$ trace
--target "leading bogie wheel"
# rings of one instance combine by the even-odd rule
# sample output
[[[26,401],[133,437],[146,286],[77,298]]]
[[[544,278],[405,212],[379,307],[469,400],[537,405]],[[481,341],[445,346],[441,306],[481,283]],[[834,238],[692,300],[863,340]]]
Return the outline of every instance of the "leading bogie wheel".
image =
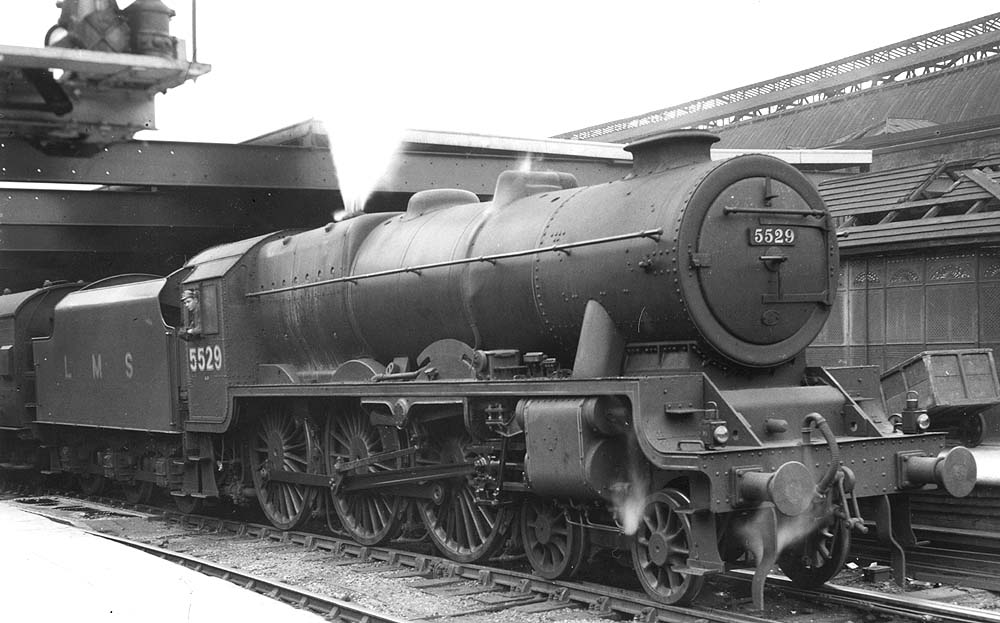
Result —
[[[418,509],[431,540],[444,555],[453,560],[464,563],[473,563],[487,559],[504,543],[513,514],[508,506],[480,504],[477,499],[471,477],[440,481],[444,488],[440,501],[422,500],[418,503]],[[462,428],[461,432],[435,430],[433,434],[427,434],[426,447],[419,457],[419,464],[452,464],[465,462],[476,457],[470,451],[473,440]]]
[[[850,533],[847,523],[838,517],[832,515],[820,528],[811,532],[801,539],[792,543],[782,551],[778,558],[778,565],[782,571],[797,586],[805,588],[817,588],[837,575],[844,566],[850,549]]]
[[[318,473],[319,455],[314,433],[307,419],[280,409],[272,409],[261,417],[252,432],[249,451],[253,478],[259,503],[268,519],[276,527],[283,530],[292,530],[304,524],[310,517],[316,491],[309,486],[270,479],[270,474],[281,471],[308,473]]]
[[[359,543],[372,546],[387,542],[398,534],[406,506],[406,501],[403,497],[371,491],[358,491],[331,493],[331,502],[343,528]],[[333,414],[327,419],[324,441],[327,474],[333,474],[338,464],[367,458],[373,455],[400,449],[399,430],[387,427],[377,428],[370,423],[370,419],[360,410],[353,410]],[[401,458],[387,461],[380,461],[358,467],[348,473],[360,474],[384,471],[401,467]]]
[[[523,547],[526,556],[536,574],[547,579],[571,578],[579,571],[587,552],[587,532],[580,523],[579,513],[571,509],[559,507],[554,501],[533,497],[526,500],[522,506],[519,529]]]
[[[654,598],[667,604],[688,604],[694,600],[704,585],[704,576],[690,574],[683,571],[687,566],[692,544],[692,532],[687,515],[681,512],[691,504],[686,496],[678,491],[669,488],[648,496],[644,505],[642,518],[631,545],[633,565],[643,588]]]

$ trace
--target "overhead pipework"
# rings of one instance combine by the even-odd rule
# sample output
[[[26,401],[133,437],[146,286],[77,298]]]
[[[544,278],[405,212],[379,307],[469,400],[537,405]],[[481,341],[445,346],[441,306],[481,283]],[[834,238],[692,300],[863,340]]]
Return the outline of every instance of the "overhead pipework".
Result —
[[[0,132],[23,138],[49,153],[77,155],[95,151],[102,146],[128,140],[138,131],[155,128],[154,95],[206,74],[211,65],[188,60],[184,42],[170,35],[169,23],[175,12],[159,0],[136,0],[122,10],[115,0],[64,0],[56,5],[62,10],[57,21],[44,35],[45,48],[0,45]]]

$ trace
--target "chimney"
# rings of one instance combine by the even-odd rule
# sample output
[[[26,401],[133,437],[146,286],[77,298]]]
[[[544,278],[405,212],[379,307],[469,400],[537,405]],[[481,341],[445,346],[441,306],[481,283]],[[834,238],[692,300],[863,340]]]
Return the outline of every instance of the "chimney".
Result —
[[[633,175],[640,176],[675,168],[710,161],[710,146],[721,139],[707,130],[683,129],[669,131],[641,139],[627,145],[624,149],[633,155]]]

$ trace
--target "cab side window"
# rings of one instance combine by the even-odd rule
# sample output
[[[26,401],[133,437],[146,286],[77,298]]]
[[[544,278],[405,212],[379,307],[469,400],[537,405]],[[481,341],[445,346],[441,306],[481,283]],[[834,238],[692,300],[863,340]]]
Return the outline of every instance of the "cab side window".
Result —
[[[203,284],[201,288],[201,302],[202,330],[204,334],[215,334],[219,333],[219,307],[218,284],[213,283],[209,284]]]
[[[189,336],[219,334],[220,318],[218,283],[201,283],[199,284],[192,284],[182,292],[184,333]]]

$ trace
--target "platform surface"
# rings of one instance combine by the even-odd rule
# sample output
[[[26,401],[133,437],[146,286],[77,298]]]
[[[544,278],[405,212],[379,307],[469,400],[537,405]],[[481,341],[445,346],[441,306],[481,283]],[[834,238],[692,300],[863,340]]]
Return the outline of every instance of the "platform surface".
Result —
[[[86,623],[98,621],[216,623],[220,621],[315,623],[325,620],[318,615],[297,609],[216,578],[212,578],[78,529],[17,508],[10,501],[0,501],[0,585],[3,589],[4,601],[0,611],[0,620]]]

